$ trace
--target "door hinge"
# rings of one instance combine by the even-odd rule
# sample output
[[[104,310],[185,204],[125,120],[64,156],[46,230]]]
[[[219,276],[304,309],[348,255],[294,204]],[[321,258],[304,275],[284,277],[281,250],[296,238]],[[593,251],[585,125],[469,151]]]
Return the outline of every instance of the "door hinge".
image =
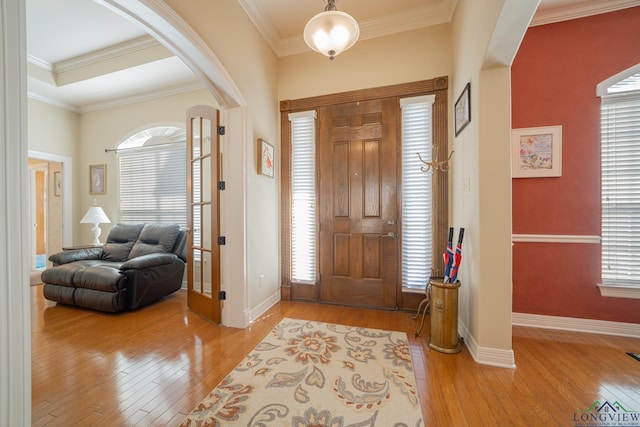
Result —
[[[218,245],[226,245],[226,237],[224,236],[219,236],[218,239]]]
[[[225,130],[226,132],[225,126],[219,126],[218,125],[217,130],[218,135],[225,135]]]
[[[226,291],[219,291],[218,294],[218,300],[226,300]]]
[[[224,181],[218,181],[218,190],[225,190],[226,188],[226,182]]]

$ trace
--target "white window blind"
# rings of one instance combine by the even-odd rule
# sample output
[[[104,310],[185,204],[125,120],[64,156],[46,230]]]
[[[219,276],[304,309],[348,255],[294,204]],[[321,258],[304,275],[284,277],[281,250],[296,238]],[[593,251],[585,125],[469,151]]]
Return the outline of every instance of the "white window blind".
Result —
[[[154,128],[135,135],[118,147],[120,199],[120,221],[127,223],[153,222],[160,223],[177,223],[182,227],[186,227],[186,146],[184,142],[184,131],[177,128]],[[147,138],[139,136],[146,132]]]
[[[636,74],[608,88],[607,92],[615,95],[606,95],[602,97],[601,114],[602,232],[602,284],[640,286],[640,89],[640,74]]]
[[[430,95],[417,97],[401,99],[400,105],[402,110],[401,124],[402,128],[402,232],[401,240],[402,244],[401,252],[402,284],[403,290],[424,290],[430,277],[432,269],[432,232],[433,228],[432,197],[432,172],[425,173],[421,169],[422,164],[416,153],[420,153],[425,161],[431,161],[432,155],[432,107],[436,96]]]
[[[291,277],[293,282],[314,284],[316,280],[316,198],[315,129],[316,111],[311,111],[289,114],[289,119],[291,123],[291,166],[291,209]]]

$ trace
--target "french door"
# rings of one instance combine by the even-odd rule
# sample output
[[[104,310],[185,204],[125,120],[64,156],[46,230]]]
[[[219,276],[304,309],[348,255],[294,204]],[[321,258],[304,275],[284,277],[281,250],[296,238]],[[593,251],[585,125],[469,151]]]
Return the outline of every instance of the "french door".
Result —
[[[219,230],[219,209],[220,197],[217,183],[221,181],[220,154],[220,143],[217,131],[218,127],[219,113],[214,107],[200,105],[190,108],[187,112],[187,165],[188,225],[189,231],[187,240],[188,250],[187,275],[188,305],[191,310],[216,323],[221,323],[221,303],[218,297],[220,289],[220,255],[218,242]]]

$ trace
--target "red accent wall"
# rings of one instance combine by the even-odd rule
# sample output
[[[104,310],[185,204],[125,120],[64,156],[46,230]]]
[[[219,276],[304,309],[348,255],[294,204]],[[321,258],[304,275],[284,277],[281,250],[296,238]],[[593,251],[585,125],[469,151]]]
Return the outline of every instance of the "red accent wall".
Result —
[[[620,11],[529,28],[512,66],[512,127],[517,128],[562,125],[563,153],[562,176],[555,178],[518,178],[512,180],[512,221],[514,234],[582,235],[600,236],[600,99],[596,95],[596,85],[614,75],[640,63],[640,6]],[[513,312],[636,323],[640,323],[640,299],[601,297],[596,285],[600,280],[600,244],[532,243],[515,243],[513,250]]]

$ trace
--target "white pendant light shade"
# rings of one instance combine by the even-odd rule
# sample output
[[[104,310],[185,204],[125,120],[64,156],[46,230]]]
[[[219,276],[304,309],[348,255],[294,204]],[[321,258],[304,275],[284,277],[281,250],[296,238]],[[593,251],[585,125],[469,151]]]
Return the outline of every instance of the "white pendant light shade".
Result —
[[[312,49],[328,57],[332,60],[339,54],[353,46],[359,37],[359,27],[357,21],[352,17],[349,14],[335,10],[329,10],[320,13],[311,18],[304,28],[304,39],[306,44]]]

